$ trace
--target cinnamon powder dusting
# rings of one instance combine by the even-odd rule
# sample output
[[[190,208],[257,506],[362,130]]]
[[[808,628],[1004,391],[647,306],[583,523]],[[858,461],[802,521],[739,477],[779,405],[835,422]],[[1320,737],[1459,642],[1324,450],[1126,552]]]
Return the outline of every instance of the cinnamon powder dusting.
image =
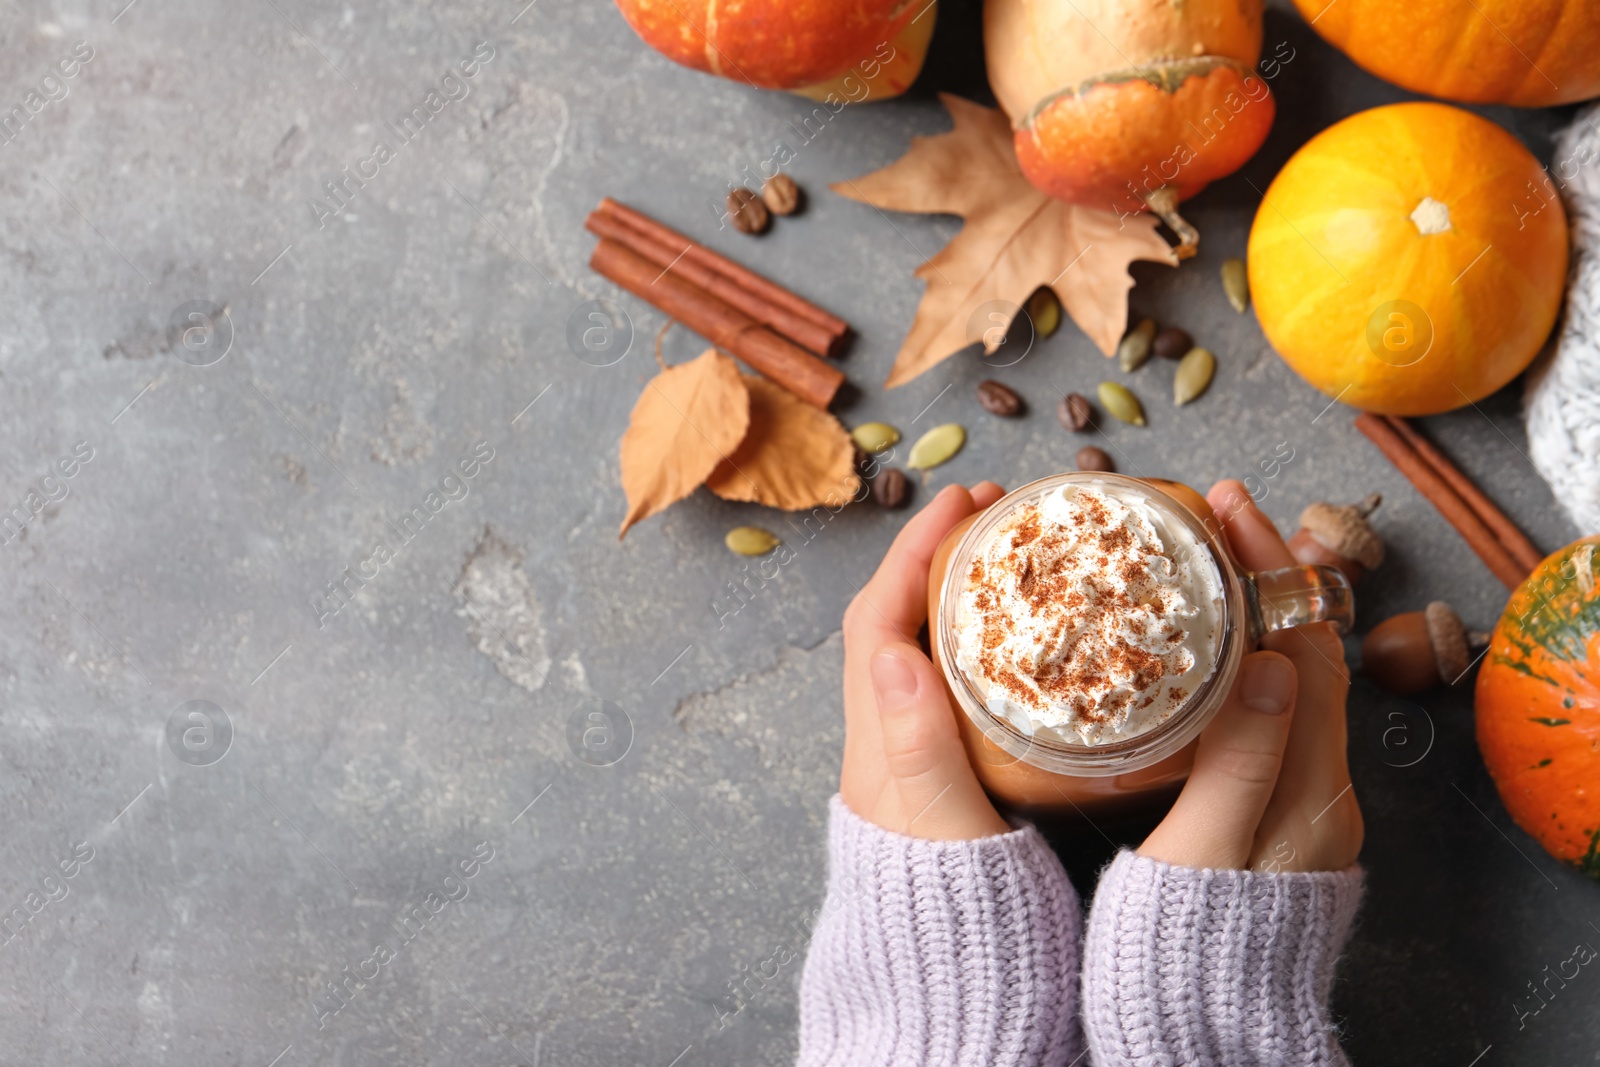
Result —
[[[1185,623],[1198,614],[1186,593],[1177,567],[1151,523],[1120,500],[1081,487],[1071,496],[1069,514],[1046,515],[1042,502],[1022,505],[995,529],[979,561],[970,568],[963,597],[973,638],[961,650],[961,667],[978,682],[992,708],[998,697],[1024,711],[1031,721],[1063,726],[1086,740],[1121,730],[1133,712],[1145,712],[1159,703],[1157,722],[1189,696],[1184,686],[1164,684],[1187,674],[1196,662]]]

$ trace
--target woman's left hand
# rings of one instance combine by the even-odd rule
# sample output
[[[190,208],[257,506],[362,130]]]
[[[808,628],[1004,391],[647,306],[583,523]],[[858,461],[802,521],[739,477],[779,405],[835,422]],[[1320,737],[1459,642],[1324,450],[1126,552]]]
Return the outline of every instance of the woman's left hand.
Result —
[[[988,481],[969,489],[957,485],[945,488],[907,524],[895,540],[876,573],[853,600],[844,614],[844,700],[846,735],[840,790],[844,802],[859,816],[890,831],[932,840],[966,840],[1007,833],[1013,828],[997,813],[972,770],[942,676],[917,643],[917,634],[926,620],[931,559],[946,534],[966,517],[1000,499],[1004,490]]]

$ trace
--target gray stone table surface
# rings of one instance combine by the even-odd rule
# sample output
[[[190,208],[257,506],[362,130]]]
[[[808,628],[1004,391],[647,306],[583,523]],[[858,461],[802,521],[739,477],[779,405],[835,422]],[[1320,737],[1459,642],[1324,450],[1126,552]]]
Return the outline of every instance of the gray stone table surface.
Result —
[[[840,613],[906,516],[853,506],[807,536],[768,510],[697,495],[618,540],[617,441],[644,380],[661,315],[588,273],[583,215],[604,194],[632,202],[840,312],[860,333],[844,365],[859,390],[845,421],[966,422],[971,444],[914,491],[989,477],[1013,484],[1065,468],[1079,443],[1054,422],[1054,400],[1108,376],[1105,362],[1070,324],[1001,372],[964,355],[892,393],[880,387],[921,292],[910,272],[958,229],[954,218],[884,216],[826,192],[948,126],[936,90],[985,99],[977,3],[946,0],[927,72],[907,99],[853,107],[800,135],[810,104],[690,73],[651,53],[600,0],[309,3],[305,0],[21,0],[0,13],[0,108],[40,95],[0,146],[0,486],[5,510],[50,498],[0,552],[6,623],[0,630],[0,908],[14,914],[0,947],[0,1064],[778,1064],[793,1057],[799,957],[823,887],[825,810],[840,759]],[[1600,944],[1597,888],[1549,858],[1507,818],[1476,755],[1467,686],[1396,707],[1358,679],[1352,698],[1351,762],[1368,823],[1369,896],[1334,1001],[1356,1063],[1565,1064],[1600,1061],[1599,976],[1586,971],[1518,1025],[1530,988],[1583,941]],[[1221,356],[1211,393],[1180,412],[1161,402],[1170,365],[1141,370],[1153,425],[1104,431],[1126,469],[1190,481],[1252,475],[1268,513],[1288,525],[1306,503],[1382,492],[1390,561],[1362,590],[1361,625],[1445,595],[1477,626],[1493,622],[1505,592],[1415,492],[1221,298],[1217,266],[1242,251],[1258,194],[1299,143],[1342,115],[1406,95],[1359,72],[1290,13],[1270,12],[1280,120],[1259,157],[1192,203],[1205,251],[1180,270],[1140,264],[1133,309],[1189,327]],[[1517,388],[1424,426],[1548,550],[1576,536],[1526,462]],[[718,227],[707,206],[784,144],[811,204],[758,242]],[[566,331],[599,298],[625,309],[635,337],[620,361],[575,356]],[[744,521],[783,531],[798,557],[770,581],[748,580],[721,535]],[[1080,890],[1134,826],[1056,834]],[[1489,111],[1542,156],[1572,111]],[[1028,398],[1027,417],[1000,422],[976,407],[975,383],[993,374]],[[668,359],[691,357],[702,343],[679,329],[664,342]],[[383,125],[422,108],[407,141]],[[1410,748],[1380,737],[1402,721]]]

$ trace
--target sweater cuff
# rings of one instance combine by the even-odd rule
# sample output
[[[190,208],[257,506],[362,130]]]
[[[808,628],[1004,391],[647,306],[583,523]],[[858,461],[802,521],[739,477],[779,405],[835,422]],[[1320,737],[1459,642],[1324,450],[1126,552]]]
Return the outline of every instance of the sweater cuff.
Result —
[[[1336,963],[1350,930],[1362,891],[1362,871],[1354,866],[1338,872],[1282,873],[1176,867],[1123,850],[1102,874],[1091,909],[1084,947],[1083,1023],[1093,1062],[1101,1067],[1183,1064],[1204,1067],[1343,1067],[1347,1062],[1327,1013]]]
[[[1080,911],[1075,893],[1057,857],[1032,826],[973,841],[928,841],[891,832],[859,818],[836,795],[830,803],[829,888],[813,930],[801,986],[800,1067],[877,1067],[955,1067],[959,1065],[1064,1065],[1075,1059],[1081,1046],[1075,1019]]]

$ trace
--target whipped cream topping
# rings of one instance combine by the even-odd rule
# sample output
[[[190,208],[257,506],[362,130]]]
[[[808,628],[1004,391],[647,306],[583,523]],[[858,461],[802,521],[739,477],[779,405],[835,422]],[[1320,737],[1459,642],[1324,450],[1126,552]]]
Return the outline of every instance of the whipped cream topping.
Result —
[[[950,576],[961,585],[956,610],[956,664],[992,714],[1030,736],[1043,735],[1068,744],[1100,745],[1136,736],[1156,727],[1182,705],[1212,671],[1222,638],[1222,578],[1213,557],[1188,528],[1139,491],[1104,483],[1065,485],[1038,500],[1018,505],[992,529],[964,575]]]

